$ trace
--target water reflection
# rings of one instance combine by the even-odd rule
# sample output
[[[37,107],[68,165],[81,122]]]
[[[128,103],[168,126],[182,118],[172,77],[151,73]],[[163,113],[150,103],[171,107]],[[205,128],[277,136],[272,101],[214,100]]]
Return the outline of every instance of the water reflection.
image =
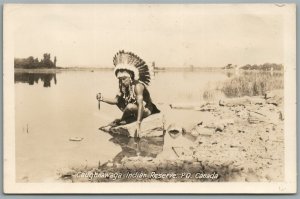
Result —
[[[125,157],[133,157],[137,156],[150,157],[154,158],[160,153],[163,151],[164,139],[164,137],[160,137],[140,138],[131,138],[123,136],[119,136],[113,135],[115,136],[108,141],[110,141],[116,144],[121,146],[122,150],[121,152],[114,157],[113,161],[115,162],[119,162]]]
[[[56,74],[54,73],[15,73],[14,75],[14,79],[15,83],[27,83],[30,85],[38,84],[40,79],[43,83],[43,87],[51,87],[51,81],[54,80],[54,84],[57,84]]]

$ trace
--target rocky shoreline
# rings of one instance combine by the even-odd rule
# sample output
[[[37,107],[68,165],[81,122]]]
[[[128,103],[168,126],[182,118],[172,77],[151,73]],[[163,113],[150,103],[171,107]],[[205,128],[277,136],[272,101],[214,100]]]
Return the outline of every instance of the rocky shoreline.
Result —
[[[166,120],[164,135],[160,141],[155,140],[151,143],[151,138],[145,138],[138,141],[130,140],[121,146],[123,151],[129,148],[136,152],[132,154],[123,153],[112,160],[94,167],[70,168],[57,173],[61,181],[68,182],[180,182],[241,182],[280,181],[284,180],[284,129],[283,90],[276,90],[257,97],[245,97],[208,102],[198,106],[189,106],[187,111],[196,112],[209,119],[193,122],[198,119],[194,117],[192,123],[185,126]],[[188,107],[172,105],[171,109],[183,109]],[[177,144],[167,144],[168,140],[175,140]]]

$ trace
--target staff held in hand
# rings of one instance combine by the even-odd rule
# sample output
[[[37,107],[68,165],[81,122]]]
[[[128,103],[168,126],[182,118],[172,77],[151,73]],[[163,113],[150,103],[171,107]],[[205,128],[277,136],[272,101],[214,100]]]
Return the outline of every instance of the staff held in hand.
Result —
[[[100,111],[100,102],[103,101],[103,97],[102,97],[101,93],[98,93],[96,96],[97,101],[98,99],[98,108]]]

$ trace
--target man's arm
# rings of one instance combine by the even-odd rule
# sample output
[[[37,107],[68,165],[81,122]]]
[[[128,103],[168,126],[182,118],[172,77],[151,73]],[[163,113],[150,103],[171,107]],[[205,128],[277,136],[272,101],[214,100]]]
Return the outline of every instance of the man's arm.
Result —
[[[119,95],[116,95],[116,97],[112,99],[110,98],[103,97],[101,93],[98,93],[96,97],[98,101],[100,101],[113,105],[117,104],[118,102]]]
[[[137,103],[138,110],[137,111],[137,135],[139,136],[141,129],[141,123],[143,116],[143,96],[144,86],[142,84],[138,84],[135,86],[135,90]]]

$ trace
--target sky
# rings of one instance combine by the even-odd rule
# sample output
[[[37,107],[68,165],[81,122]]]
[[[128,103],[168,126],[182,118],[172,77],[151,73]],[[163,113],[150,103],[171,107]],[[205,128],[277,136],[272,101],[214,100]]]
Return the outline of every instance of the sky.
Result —
[[[147,4],[133,5],[104,5],[17,5],[9,9],[7,15],[14,28],[14,54],[16,58],[25,58],[31,56],[42,58],[43,53],[51,53],[52,58],[57,56],[57,66],[68,67],[76,66],[89,67],[113,67],[112,60],[114,54],[120,50],[131,51],[138,55],[148,63],[155,61],[157,67],[188,67],[192,65],[196,67],[221,67],[231,63],[239,66],[247,64],[282,63],[284,58],[284,18],[279,6],[271,5],[266,7],[230,5],[225,6],[209,5],[166,5]]]

